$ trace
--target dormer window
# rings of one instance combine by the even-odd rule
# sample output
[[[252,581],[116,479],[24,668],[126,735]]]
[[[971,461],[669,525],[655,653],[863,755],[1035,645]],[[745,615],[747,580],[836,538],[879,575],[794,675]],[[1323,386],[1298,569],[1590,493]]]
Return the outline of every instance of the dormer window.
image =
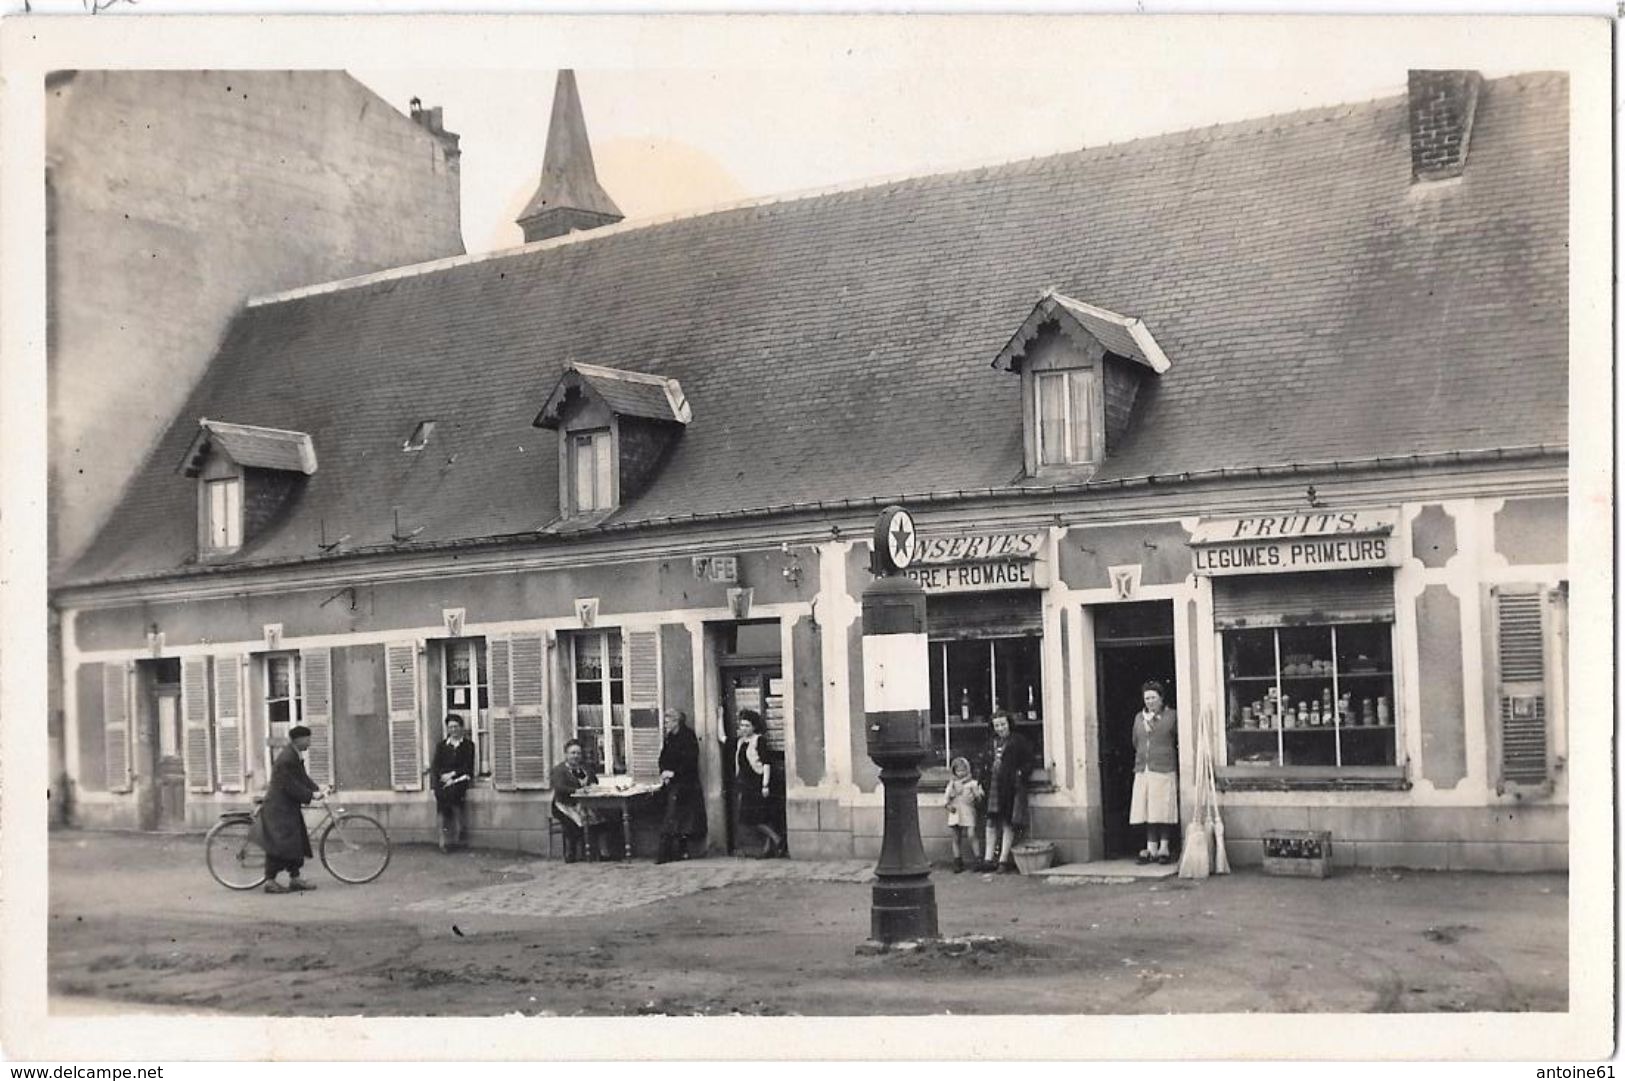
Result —
[[[1127,435],[1139,390],[1148,376],[1166,371],[1170,364],[1145,325],[1140,321],[1048,291],[994,361],[994,365],[1019,374],[1023,381],[1024,466],[1028,476],[1060,481],[1085,479]]]
[[[1088,464],[1100,461],[1103,449],[1097,446],[1097,437],[1103,435],[1102,426],[1096,421],[1099,408],[1098,373],[1094,368],[1035,372],[1034,380],[1037,450],[1036,456],[1040,467]]]
[[[242,524],[242,480],[239,476],[205,480],[205,532],[207,548],[215,552],[232,551],[241,546]]]
[[[571,478],[570,509],[577,514],[610,509],[615,506],[611,433],[607,428],[583,432],[573,432],[568,436]]]
[[[564,371],[533,424],[559,432],[559,497],[561,521],[554,528],[576,528],[597,523],[641,493],[653,480],[693,414],[677,380],[650,374],[573,362]]]
[[[315,450],[310,436],[300,432],[222,422],[200,419],[198,432],[180,466],[180,472],[198,483],[198,552],[203,559],[231,555],[253,540],[258,530],[269,526],[302,489],[305,479],[316,471]]]

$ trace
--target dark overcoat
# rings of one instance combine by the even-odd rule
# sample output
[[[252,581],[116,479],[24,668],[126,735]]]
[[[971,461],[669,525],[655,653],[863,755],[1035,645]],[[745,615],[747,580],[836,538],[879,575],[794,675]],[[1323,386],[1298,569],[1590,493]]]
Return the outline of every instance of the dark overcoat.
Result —
[[[990,744],[982,759],[979,778],[987,795],[986,814],[1019,827],[1027,825],[1029,806],[1029,778],[1034,765],[1034,753],[1030,742],[1018,732],[1012,732],[1007,738],[995,773],[994,766],[996,744]]]
[[[290,743],[282,748],[276,756],[258,819],[258,840],[267,853],[279,859],[292,861],[310,857],[312,853],[308,831],[300,808],[309,803],[321,789],[308,775],[299,752]]]
[[[659,758],[659,767],[662,773],[669,771],[674,775],[666,784],[666,800],[662,831],[665,836],[697,839],[705,835],[708,827],[703,790],[699,769],[700,750],[696,734],[686,725],[680,723],[675,732],[666,736]]]
[[[442,774],[449,773],[472,779],[475,769],[475,746],[472,739],[465,736],[455,748],[444,738],[437,744],[431,767],[431,785],[438,804],[443,806],[463,803],[472,780],[460,780],[449,785],[442,782]]]

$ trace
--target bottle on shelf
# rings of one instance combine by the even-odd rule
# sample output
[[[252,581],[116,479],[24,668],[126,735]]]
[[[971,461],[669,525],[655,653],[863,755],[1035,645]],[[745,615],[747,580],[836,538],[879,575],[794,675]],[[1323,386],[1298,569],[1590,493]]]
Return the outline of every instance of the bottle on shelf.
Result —
[[[968,689],[962,689],[960,704],[960,714],[962,722],[968,723],[970,718],[970,706],[968,693]]]
[[[1376,724],[1376,720],[1373,701],[1370,697],[1362,699],[1361,719],[1360,723],[1362,727],[1371,727]]]
[[[1376,721],[1378,726],[1383,727],[1389,726],[1391,719],[1391,715],[1388,700],[1386,696],[1379,696],[1377,700],[1376,713]]]

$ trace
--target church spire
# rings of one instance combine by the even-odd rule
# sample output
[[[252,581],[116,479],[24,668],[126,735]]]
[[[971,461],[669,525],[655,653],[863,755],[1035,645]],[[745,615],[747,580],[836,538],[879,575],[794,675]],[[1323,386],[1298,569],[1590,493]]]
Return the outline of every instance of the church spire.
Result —
[[[624,216],[598,182],[573,70],[565,69],[558,73],[540,183],[517,220],[523,231],[526,244],[621,221]]]

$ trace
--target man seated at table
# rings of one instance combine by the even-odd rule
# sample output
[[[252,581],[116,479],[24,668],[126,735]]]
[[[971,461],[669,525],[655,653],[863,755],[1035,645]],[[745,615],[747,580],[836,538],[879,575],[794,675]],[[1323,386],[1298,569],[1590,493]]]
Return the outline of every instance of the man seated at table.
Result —
[[[580,805],[575,797],[575,791],[596,783],[598,778],[591,768],[585,764],[583,746],[579,740],[571,739],[564,747],[564,760],[554,767],[551,774],[552,799],[551,812],[563,830],[565,847],[565,862],[572,863],[585,857],[596,858],[600,847],[594,835],[598,828],[598,820],[591,810]]]

